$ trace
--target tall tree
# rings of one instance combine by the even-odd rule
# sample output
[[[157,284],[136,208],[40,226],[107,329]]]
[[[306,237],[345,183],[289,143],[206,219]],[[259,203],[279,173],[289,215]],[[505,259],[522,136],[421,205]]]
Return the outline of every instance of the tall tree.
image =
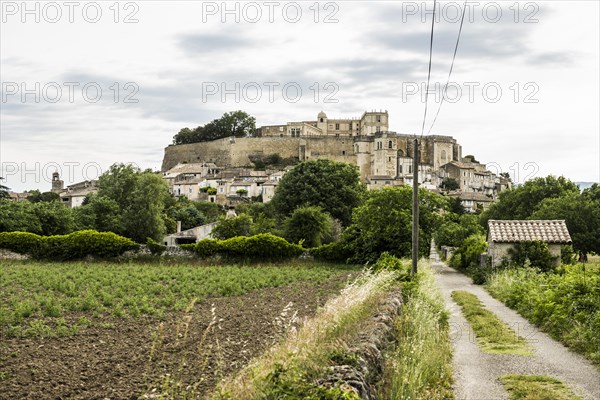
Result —
[[[304,161],[284,175],[277,187],[275,194],[271,202],[279,214],[286,216],[290,215],[297,207],[308,205],[319,207],[346,226],[350,223],[353,209],[361,203],[366,192],[365,187],[361,184],[357,168],[349,164],[323,159]]]
[[[285,222],[285,238],[292,243],[298,243],[303,240],[303,247],[308,248],[317,247],[321,245],[324,239],[331,236],[333,225],[333,219],[319,207],[309,206],[297,208]]]
[[[530,180],[523,184],[515,188],[500,192],[498,201],[492,204],[482,215],[482,222],[486,224],[489,219],[510,220],[517,220],[528,219],[537,209],[542,201],[549,198],[558,198],[574,194],[579,194],[579,188],[571,181],[563,177],[548,176],[544,178],[542,177]]]
[[[228,137],[244,137],[251,136],[256,130],[256,119],[243,111],[239,110],[226,113],[221,117],[210,122],[203,126],[199,126],[193,130],[187,127],[182,129],[174,136],[173,141],[175,145],[210,141]]]
[[[9,188],[5,186],[0,183],[0,200],[3,199],[9,198],[10,197],[8,192],[9,190]],[[5,179],[2,177],[0,177],[0,181],[2,181]]]

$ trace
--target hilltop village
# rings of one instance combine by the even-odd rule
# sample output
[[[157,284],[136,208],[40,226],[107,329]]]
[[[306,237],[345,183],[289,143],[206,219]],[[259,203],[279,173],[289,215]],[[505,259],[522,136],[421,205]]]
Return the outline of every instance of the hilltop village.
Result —
[[[389,131],[389,116],[387,111],[366,111],[359,118],[341,119],[330,119],[322,110],[315,120],[311,120],[258,127],[255,137],[225,138],[208,142],[174,145],[166,147],[162,167],[162,174],[174,195],[186,197],[191,200],[204,200],[229,205],[252,200],[267,202],[273,197],[278,182],[286,172],[300,161],[323,158],[352,164],[358,167],[362,179],[370,190],[388,186],[412,185],[413,136]],[[499,192],[510,186],[510,181],[489,171],[484,164],[477,162],[473,156],[463,157],[461,145],[451,136],[432,135],[421,138],[418,178],[421,186],[436,192],[444,191],[452,196],[459,197],[467,210],[473,212],[485,207],[495,200]]]
[[[284,174],[300,162],[313,159],[328,159],[356,165],[363,181],[369,190],[390,186],[413,185],[412,161],[414,154],[413,135],[398,133],[389,130],[389,116],[387,111],[365,111],[359,118],[331,119],[322,110],[315,120],[311,120],[258,127],[253,137],[229,137],[205,142],[171,145],[165,148],[161,172],[173,195],[186,197],[190,200],[204,200],[228,206],[255,201],[269,202]],[[435,192],[442,192],[459,199],[468,212],[479,212],[495,200],[499,192],[510,187],[511,181],[505,177],[494,174],[472,156],[462,157],[462,146],[451,136],[431,135],[421,138],[418,177],[420,186]],[[84,181],[65,187],[58,173],[54,173],[52,183],[52,192],[57,193],[68,207],[79,207],[87,195],[97,190],[95,181]]]

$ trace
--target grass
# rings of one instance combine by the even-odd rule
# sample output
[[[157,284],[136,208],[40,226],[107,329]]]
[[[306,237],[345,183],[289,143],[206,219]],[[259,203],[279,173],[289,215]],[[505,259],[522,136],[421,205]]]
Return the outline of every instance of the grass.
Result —
[[[507,269],[497,272],[491,276],[486,286],[490,294],[518,312],[532,323],[554,338],[592,361],[596,366],[600,366],[600,295],[600,263],[587,263],[589,264],[566,265],[553,272],[542,273],[532,268]]]
[[[7,337],[26,337],[69,336],[93,322],[107,324],[102,318],[116,318],[146,316],[161,318],[168,312],[185,310],[192,299],[202,300],[211,297],[240,295],[260,288],[284,286],[299,281],[322,282],[348,271],[349,267],[306,262],[287,264],[203,266],[184,264],[168,264],[154,263],[148,264],[130,263],[122,264],[95,262],[87,263],[48,263],[25,261],[4,262],[0,271],[0,327]]]
[[[361,324],[376,308],[377,303],[385,294],[387,289],[394,285],[397,273],[385,271],[374,274],[366,274],[343,290],[339,296],[328,301],[313,318],[306,321],[298,331],[290,333],[284,341],[276,345],[233,377],[228,378],[221,383],[213,395],[213,399],[232,399],[239,400],[284,398],[290,400],[310,399],[349,400],[358,398],[354,395],[339,388],[326,389],[315,384],[316,379],[323,376],[333,361],[342,359],[351,362],[351,357],[345,352],[346,346],[361,330]]]
[[[503,375],[500,379],[509,394],[511,400],[581,400],[581,398],[574,395],[566,385],[557,379],[546,376],[530,375]]]
[[[444,305],[444,301],[436,284],[433,272],[428,264],[419,265],[419,272],[413,288],[403,290],[404,304],[402,314],[395,322],[397,333],[398,344],[395,350],[386,356],[387,361],[384,370],[384,377],[380,394],[380,399],[421,399],[440,400],[453,398],[452,386],[452,347],[449,336],[448,314]]]
[[[492,354],[503,354],[532,355],[532,348],[523,338],[517,335],[515,331],[510,328],[494,314],[485,308],[476,296],[466,291],[453,291],[452,298],[462,309],[464,315],[470,324],[476,336],[477,342],[482,351]]]

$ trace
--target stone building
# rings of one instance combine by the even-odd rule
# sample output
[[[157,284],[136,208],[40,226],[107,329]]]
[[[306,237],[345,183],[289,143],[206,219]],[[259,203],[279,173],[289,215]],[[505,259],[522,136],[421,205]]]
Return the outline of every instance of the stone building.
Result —
[[[52,187],[51,191],[58,194],[65,205],[71,208],[73,208],[81,206],[86,197],[91,194],[95,193],[99,190],[96,186],[97,181],[93,180],[88,180],[70,185],[64,188],[64,181],[60,179],[60,176],[58,172],[54,172],[52,176]]]
[[[488,223],[488,248],[487,255],[491,261],[491,265],[495,267],[501,265],[504,260],[510,260],[510,250],[515,248],[516,244],[527,241],[539,241],[546,242],[551,253],[558,258],[556,260],[556,265],[560,265],[561,246],[567,244],[571,244],[571,238],[564,220],[490,220]]]
[[[277,125],[263,126],[257,129],[257,137],[304,137],[321,136],[350,137],[364,135],[371,135],[380,132],[384,132],[389,130],[389,116],[387,111],[365,111],[360,118],[352,118],[330,119],[322,110],[317,116],[317,120],[294,122],[289,122],[284,125]]]

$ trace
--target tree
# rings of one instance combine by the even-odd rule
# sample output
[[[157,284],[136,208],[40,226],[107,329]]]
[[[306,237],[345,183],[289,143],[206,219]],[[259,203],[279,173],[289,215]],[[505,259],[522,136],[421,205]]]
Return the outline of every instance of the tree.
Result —
[[[212,231],[212,236],[218,239],[227,239],[238,236],[249,236],[251,232],[252,222],[252,218],[246,214],[240,214],[239,216],[230,218],[220,217],[217,224]]]
[[[556,198],[548,198],[541,203],[536,212],[532,214],[531,219],[564,219],[570,234],[573,244],[573,248],[580,254],[579,261],[587,261],[587,254],[592,252],[600,255],[600,196],[597,201],[594,196],[595,188],[589,192],[585,192],[580,195],[572,193],[567,196]]]
[[[124,228],[122,215],[118,204],[115,200],[108,197],[94,194],[88,196],[86,204],[76,208],[74,210],[76,224],[78,229],[93,229],[102,232],[113,232],[119,234],[124,234]]]
[[[350,223],[353,209],[361,203],[366,192],[364,186],[361,184],[357,168],[349,164],[323,159],[304,161],[284,175],[276,189],[275,194],[271,202],[276,211],[281,215],[288,216],[299,206],[310,205],[319,207],[346,226]]]
[[[250,136],[255,132],[256,128],[256,119],[245,112],[239,110],[223,114],[221,118],[212,121],[203,126],[199,126],[193,130],[186,127],[182,129],[174,136],[173,141],[175,145],[210,141],[228,137],[246,137]]]
[[[39,202],[33,204],[33,212],[39,221],[40,223],[42,235],[61,235],[71,233],[75,228],[75,222],[73,213],[71,208],[67,207],[60,202],[56,201],[49,202]]]
[[[198,210],[199,209],[192,204],[186,206],[174,207],[168,214],[170,218],[172,218],[176,221],[181,221],[182,230],[186,230],[202,225],[206,223],[206,218],[203,213]]]
[[[137,168],[130,165],[120,164],[114,164],[110,169],[99,177],[98,184],[98,196],[111,199],[118,205],[119,211],[122,216],[123,234],[135,240],[139,243],[146,243],[148,237],[160,242],[166,232],[164,213],[166,204],[171,200],[167,185],[160,176],[148,170],[143,172]]]
[[[34,203],[41,202],[60,201],[60,197],[57,193],[51,192],[46,192],[40,193],[40,191],[38,190],[31,190],[27,196],[27,200]]]
[[[397,257],[410,257],[412,250],[412,188],[405,186],[401,187],[387,188],[371,192],[364,204],[355,209],[352,218],[352,224],[342,233],[343,240],[349,243],[355,255],[354,262],[376,261],[380,254],[386,251]],[[447,206],[445,199],[441,196],[420,188],[419,193],[419,242],[420,256],[428,256],[433,231],[440,223],[441,218],[437,212]]]
[[[237,196],[244,197],[248,194],[248,190],[241,188],[236,191],[236,195],[237,194],[239,195]]]
[[[443,179],[442,183],[440,185],[441,188],[447,191],[451,191],[456,190],[460,188],[460,184],[457,180],[453,178],[448,177]]]
[[[308,248],[317,247],[323,244],[324,239],[331,236],[333,225],[333,220],[330,215],[322,211],[321,207],[308,206],[297,208],[285,222],[285,232],[284,237],[291,243],[299,243],[303,240],[303,247]]]
[[[528,219],[537,209],[542,201],[549,198],[558,198],[574,194],[579,194],[579,188],[571,181],[563,177],[549,176],[545,178],[542,177],[530,180],[518,187],[500,192],[498,201],[492,204],[487,210],[482,213],[482,222],[486,224],[489,219],[508,220],[521,220]]]
[[[16,231],[29,232],[38,234],[42,234],[42,227],[38,217],[34,212],[32,203],[28,202],[17,202],[0,200],[0,232],[11,232]]]
[[[9,192],[8,194],[9,188],[1,184],[0,185],[0,200],[2,199],[6,199],[10,197]],[[4,180],[4,178],[2,177],[0,177],[0,181]]]

